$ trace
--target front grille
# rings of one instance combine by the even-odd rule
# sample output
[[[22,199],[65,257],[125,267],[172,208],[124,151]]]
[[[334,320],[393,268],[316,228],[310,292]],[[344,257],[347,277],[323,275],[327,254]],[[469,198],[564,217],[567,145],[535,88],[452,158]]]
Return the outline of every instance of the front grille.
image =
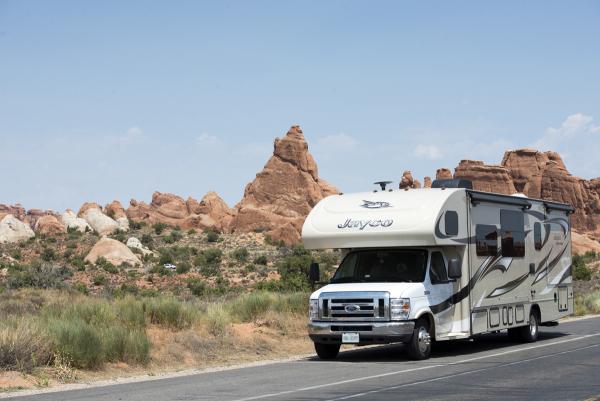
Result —
[[[331,293],[322,293],[319,298],[319,319],[326,321],[385,321],[389,320],[389,292],[333,292]]]

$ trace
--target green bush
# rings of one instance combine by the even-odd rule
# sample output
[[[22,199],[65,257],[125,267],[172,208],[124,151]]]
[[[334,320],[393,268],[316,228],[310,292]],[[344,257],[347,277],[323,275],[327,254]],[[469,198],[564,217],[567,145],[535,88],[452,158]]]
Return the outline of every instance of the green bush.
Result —
[[[110,237],[122,243],[126,243],[127,239],[125,232],[119,229],[117,229]]]
[[[194,235],[198,232],[194,229],[189,229],[191,230],[188,230],[187,234],[191,236],[192,235]]]
[[[146,312],[149,316],[150,322],[170,328],[179,329],[188,327],[192,324],[196,317],[195,309],[188,306],[173,298],[159,298],[146,301]]]
[[[189,263],[187,262],[179,262],[176,268],[176,272],[179,274],[184,274],[190,271],[191,267]]]
[[[131,364],[146,364],[149,360],[149,355],[150,343],[144,330],[137,329],[131,330],[123,326],[118,325],[105,328],[101,333],[105,355],[105,360],[114,362],[121,361]]]
[[[51,343],[46,332],[30,319],[24,318],[8,318],[4,315],[0,322],[0,369],[5,370],[17,370],[25,372],[30,372],[34,367],[46,365],[50,362],[53,356]]]
[[[589,294],[584,295],[580,295],[575,298],[575,314],[579,316],[589,314],[600,314],[600,291],[596,291]]]
[[[230,321],[230,317],[228,311],[220,304],[214,304],[209,307],[206,314],[206,320],[207,326],[209,333],[216,337],[220,337],[226,334],[227,325],[228,325]]]
[[[235,249],[232,253],[232,257],[239,261],[240,262],[245,262],[248,258],[249,254],[248,250],[244,247],[243,247]]]
[[[139,230],[143,228],[146,224],[146,223],[142,221],[138,222],[129,219],[129,228],[132,230]]]
[[[587,266],[583,257],[579,255],[574,255],[572,259],[572,267],[573,279],[576,280],[587,281],[591,280],[592,274],[591,270]]]
[[[96,286],[105,285],[107,281],[106,276],[105,276],[101,274],[99,275],[97,275],[93,276],[92,281],[92,283]]]
[[[34,262],[30,265],[25,265],[17,267],[13,266],[9,269],[6,284],[7,287],[13,289],[26,287],[43,288],[60,288],[64,287],[64,281],[72,276],[72,272],[66,267],[55,267]]]
[[[212,243],[218,241],[220,237],[219,233],[213,230],[207,229],[205,231],[207,241]]]
[[[107,272],[109,273],[114,274],[118,273],[119,269],[114,265],[103,257],[99,257],[96,261],[95,264],[96,266],[101,268]]]
[[[158,235],[160,235],[168,226],[167,224],[160,222],[158,222],[153,225],[154,232]]]
[[[204,296],[209,290],[209,288],[205,281],[202,280],[198,278],[192,277],[191,277],[187,279],[187,286],[190,290],[193,295],[200,297]]]
[[[56,259],[56,253],[53,248],[45,247],[44,248],[41,255],[41,259],[45,261],[51,261],[55,259]]]
[[[312,259],[310,253],[299,247],[294,249],[293,250],[292,255],[286,257],[277,264],[277,269],[280,275],[280,281],[283,289],[295,291],[306,291],[310,289],[310,283],[308,279],[308,273]]]
[[[257,291],[251,293],[242,295],[234,300],[231,304],[231,314],[243,322],[248,322],[256,320],[260,316],[264,315],[273,303],[273,295],[267,292]]]
[[[77,291],[82,293],[83,294],[88,294],[89,292],[88,288],[87,287],[84,283],[80,282],[77,282],[73,284],[73,289],[75,289]]]
[[[140,240],[144,246],[145,246],[150,249],[152,249],[153,245],[153,239],[151,235],[149,234],[143,234]]]
[[[103,362],[104,356],[101,338],[98,330],[88,323],[81,319],[74,319],[72,320],[64,319],[50,321],[49,328],[55,346],[60,353],[68,358],[75,368],[92,369],[99,368]]]
[[[205,250],[204,250],[202,254],[203,254],[207,264],[218,264],[221,262],[222,256],[222,252],[220,249],[216,248],[210,248]]]
[[[267,265],[268,261],[268,259],[266,255],[259,255],[254,259],[253,263],[255,264],[262,265]]]

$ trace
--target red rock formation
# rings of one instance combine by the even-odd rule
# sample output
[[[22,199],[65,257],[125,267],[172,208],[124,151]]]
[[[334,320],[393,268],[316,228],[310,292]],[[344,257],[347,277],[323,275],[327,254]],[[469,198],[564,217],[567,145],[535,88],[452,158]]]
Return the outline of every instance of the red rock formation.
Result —
[[[436,180],[445,179],[452,179],[452,172],[447,168],[441,168],[436,170]]]
[[[215,193],[210,191],[200,202],[190,197],[185,201],[182,197],[167,193],[155,192],[152,197],[152,201],[149,205],[143,202],[139,202],[135,200],[131,200],[130,205],[126,212],[128,218],[134,221],[145,221],[151,224],[159,222],[175,226],[179,226],[184,229],[196,228],[199,229],[212,228],[222,231],[226,231],[235,212]]]
[[[66,228],[59,220],[56,216],[50,214],[46,214],[38,218],[34,226],[35,233],[39,234],[50,235],[54,235],[66,232]]]
[[[300,238],[300,231],[305,218],[317,202],[328,195],[338,193],[337,189],[319,178],[317,166],[310,153],[302,131],[299,126],[292,126],[283,139],[275,139],[273,156],[269,159],[263,170],[257,174],[255,180],[247,185],[245,191],[243,199],[236,205],[237,213],[231,223],[231,230],[235,232],[264,231],[274,239],[281,240],[288,244],[297,243]]]
[[[120,218],[127,218],[126,212],[125,210],[119,201],[115,200],[113,202],[105,206],[104,213],[108,216],[115,220],[119,219]]]
[[[455,171],[454,178],[461,178],[471,180],[473,184],[473,189],[483,191],[505,194],[513,194],[517,192],[514,185],[508,169],[498,165],[487,165],[480,161],[466,160],[461,160]]]

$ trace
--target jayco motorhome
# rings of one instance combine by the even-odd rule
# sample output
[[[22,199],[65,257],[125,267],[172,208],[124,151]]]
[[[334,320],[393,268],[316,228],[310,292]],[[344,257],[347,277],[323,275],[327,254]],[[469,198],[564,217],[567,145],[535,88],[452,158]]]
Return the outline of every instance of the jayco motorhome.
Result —
[[[310,298],[309,335],[320,358],[327,359],[336,358],[341,344],[381,344],[397,342],[406,343],[409,354],[413,359],[426,359],[430,356],[432,340],[465,339],[478,334],[506,329],[512,338],[528,342],[536,341],[539,325],[556,325],[556,320],[573,313],[573,295],[571,273],[571,241],[569,216],[574,210],[570,205],[528,198],[521,195],[509,196],[471,190],[470,182],[462,180],[438,180],[432,188],[401,190],[381,190],[363,193],[333,195],[322,200],[310,212],[303,226],[302,239],[307,249],[342,249],[343,258],[335,274],[328,284],[314,292]],[[313,276],[319,273],[316,265],[311,267]]]

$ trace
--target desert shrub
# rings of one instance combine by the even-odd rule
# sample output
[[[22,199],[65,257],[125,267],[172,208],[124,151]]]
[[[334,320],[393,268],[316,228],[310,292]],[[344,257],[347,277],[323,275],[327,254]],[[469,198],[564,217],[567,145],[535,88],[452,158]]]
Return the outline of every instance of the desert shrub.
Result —
[[[188,327],[192,324],[196,317],[195,309],[173,298],[158,298],[149,300],[145,302],[146,307],[145,310],[149,317],[150,322],[156,324],[175,329],[180,329]]]
[[[309,293],[305,292],[292,292],[294,293],[282,294],[276,298],[276,302],[274,308],[276,311],[288,314],[298,314],[305,315],[308,313]]]
[[[96,266],[101,268],[107,272],[113,274],[114,274],[118,273],[119,269],[114,265],[103,257],[99,257],[96,261],[95,264]]]
[[[48,247],[44,247],[42,252],[41,255],[41,259],[45,261],[51,261],[55,259],[56,259],[56,253],[54,249]]]
[[[126,233],[123,231],[119,229],[117,229],[111,236],[111,238],[123,243],[126,243],[127,239]]]
[[[72,276],[72,272],[66,267],[56,267],[48,265],[45,265],[35,262],[28,266],[21,266],[17,269],[15,268],[9,269],[9,274],[6,282],[6,286],[13,289],[26,287],[43,288],[60,288],[64,287],[64,281],[68,278]]]
[[[216,242],[218,241],[220,237],[219,233],[215,231],[210,229],[207,229],[203,232],[206,234],[206,238],[208,242]]]
[[[168,236],[163,239],[165,243],[170,243],[168,244],[174,243],[180,241],[183,237],[183,236],[180,230],[173,229],[171,232]]]
[[[191,293],[196,296],[201,297],[205,295],[209,290],[209,288],[206,282],[198,278],[193,277],[189,277],[186,282],[188,289],[190,289]]]
[[[249,264],[245,266],[244,271],[247,274],[251,273],[256,271],[256,266],[253,264]]]
[[[121,361],[132,364],[133,363],[144,364],[148,362],[149,356],[150,343],[144,329],[136,329],[132,330],[123,326],[117,325],[104,328],[101,332],[103,347],[105,351],[104,357],[108,361]]]
[[[10,252],[11,257],[17,260],[20,260],[22,257],[22,253],[20,249],[15,249]]]
[[[580,295],[575,298],[575,314],[577,315],[596,314],[600,314],[600,291],[596,291],[585,295]]]
[[[257,291],[242,295],[235,299],[231,304],[231,314],[243,322],[248,322],[253,321],[264,314],[270,307],[273,303],[273,295],[267,292],[260,291]]]
[[[242,247],[235,249],[232,253],[232,257],[240,262],[245,262],[248,258],[249,254],[248,250],[244,247]]]
[[[0,322],[0,369],[17,370],[26,372],[30,372],[34,367],[47,364],[49,363],[53,356],[51,343],[46,332],[42,329],[30,319],[24,318],[11,318],[7,319],[5,315]]]
[[[73,284],[73,289],[75,289],[77,291],[82,293],[83,294],[88,294],[89,292],[88,288],[87,287],[84,283],[80,282],[77,282]]]
[[[146,224],[146,223],[142,221],[138,222],[129,219],[129,226],[131,230],[139,230],[143,228]]]
[[[177,265],[176,272],[179,274],[184,274],[190,271],[191,267],[191,265],[187,262],[181,262]]]
[[[93,276],[92,281],[92,283],[96,286],[105,285],[107,281],[106,276],[105,276],[101,274]]]
[[[74,367],[86,369],[94,369],[100,367],[104,359],[104,354],[100,334],[97,329],[90,324],[81,319],[53,319],[48,326],[55,346],[59,352],[70,360]]]
[[[192,228],[193,229],[188,230],[187,233],[187,234],[191,236],[191,235],[195,235],[197,232],[196,230]]]
[[[67,236],[69,240],[77,240],[84,234],[75,227],[68,227],[67,230]]]
[[[265,235],[264,240],[264,242],[268,245],[279,247],[285,247],[285,243],[281,240],[275,240],[269,235]]]
[[[150,249],[152,249],[153,245],[153,239],[151,235],[149,234],[143,234],[140,240],[144,246],[145,246]]]
[[[162,233],[168,226],[167,224],[160,222],[158,222],[154,224],[153,227],[154,232],[158,235],[162,234]]]
[[[222,252],[220,249],[216,248],[210,248],[205,250],[201,253],[203,254],[207,264],[218,264],[221,262],[222,256]]]
[[[586,265],[584,257],[578,255],[574,255],[572,259],[572,267],[573,279],[576,280],[588,281],[591,279],[592,273],[590,269]]]
[[[85,263],[84,259],[80,256],[78,256],[70,260],[70,262],[73,266],[77,268],[78,271],[82,271],[85,270]]]
[[[263,265],[267,265],[268,261],[268,259],[266,255],[259,255],[257,256],[256,256],[253,262],[254,264]]]
[[[311,288],[308,278],[308,273],[312,259],[311,254],[302,247],[297,247],[292,249],[292,254],[286,257],[277,264],[277,269],[280,275],[280,281],[283,289],[295,291],[306,291]]]
[[[210,334],[217,337],[220,337],[226,334],[227,325],[229,324],[230,320],[230,316],[226,308],[221,304],[212,304],[208,309],[205,317],[207,328]]]

